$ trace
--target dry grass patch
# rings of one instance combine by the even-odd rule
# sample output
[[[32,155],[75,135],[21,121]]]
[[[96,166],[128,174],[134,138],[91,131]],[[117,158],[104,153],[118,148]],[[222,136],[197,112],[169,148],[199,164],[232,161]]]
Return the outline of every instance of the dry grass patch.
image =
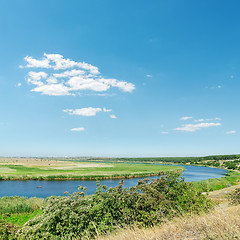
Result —
[[[188,240],[213,239],[211,240],[222,239],[228,240],[233,239],[240,239],[240,205],[236,206],[232,206],[224,208],[220,208],[216,209],[210,213],[198,215],[181,217],[177,218],[172,221],[167,222],[159,226],[147,229],[138,229],[140,228],[122,230],[116,233],[104,237],[100,237],[96,239],[103,240],[108,240],[112,239],[117,240],[179,240],[183,239]]]
[[[240,188],[240,184],[236,185],[219,190],[213,191],[214,192],[209,192],[208,197],[209,198],[213,201],[220,204],[227,204],[228,200],[228,198],[229,194],[234,192],[236,189]]]
[[[12,165],[16,165],[33,166],[44,166],[65,165],[69,165],[69,162],[66,162],[49,159],[33,158],[0,158],[0,165],[6,165],[4,164]]]
[[[90,168],[113,167],[115,166],[111,164],[99,163],[92,163],[80,162],[62,161],[50,159],[30,158],[0,158],[0,168],[1,170],[1,165],[21,165],[29,167],[46,167],[50,169],[68,170],[72,170],[80,168]]]
[[[67,170],[83,170],[80,168],[97,168],[110,167],[114,167],[114,165],[98,163],[79,163],[77,164],[73,163],[73,164],[69,166],[70,165],[66,166],[61,166],[57,167],[59,166],[50,167],[48,167],[52,169]]]

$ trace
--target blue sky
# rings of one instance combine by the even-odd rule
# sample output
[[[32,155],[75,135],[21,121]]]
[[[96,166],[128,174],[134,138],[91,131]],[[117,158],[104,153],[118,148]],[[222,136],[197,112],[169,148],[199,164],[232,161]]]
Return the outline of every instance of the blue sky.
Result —
[[[91,0],[87,1],[77,0],[62,1],[0,0],[0,139],[0,156],[127,156],[131,157],[146,156],[194,156],[239,153],[240,127],[239,95],[240,81],[240,28],[239,1],[215,0],[211,1],[173,0],[151,1],[135,0],[129,1]]]

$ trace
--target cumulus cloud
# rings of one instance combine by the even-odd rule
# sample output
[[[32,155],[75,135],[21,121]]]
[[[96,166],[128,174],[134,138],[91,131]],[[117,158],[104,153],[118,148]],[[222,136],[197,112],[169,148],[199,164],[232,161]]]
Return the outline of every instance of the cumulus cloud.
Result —
[[[146,77],[151,78],[153,76],[151,75],[146,75]]]
[[[46,95],[59,96],[66,95],[70,95],[68,88],[61,83],[57,84],[49,84],[43,85],[45,84],[39,84],[39,86],[31,90],[31,91],[36,92],[44,93]]]
[[[237,132],[233,130],[230,131],[227,131],[226,134],[235,134]]]
[[[192,119],[192,117],[181,117],[180,120],[184,120],[182,121]]]
[[[41,86],[45,84],[40,80],[45,79],[46,79],[48,75],[47,73],[43,72],[33,72],[31,71],[28,73],[27,82],[30,84]]]
[[[33,58],[28,56],[27,55],[24,59],[27,63],[27,65],[25,67],[28,68],[50,68],[49,62],[50,63],[49,59],[46,58],[39,60]],[[20,68],[25,68],[23,67],[25,66],[20,65]]]
[[[178,128],[176,128],[173,130],[188,132],[194,132],[203,128],[205,128],[217,126],[221,126],[221,123],[214,123],[212,122],[208,123],[204,122],[206,123],[189,124],[185,124]]]
[[[115,119],[117,119],[116,115],[112,114],[111,116],[110,114],[110,118]]]
[[[19,82],[17,85],[18,87],[22,86],[22,83]]]
[[[125,81],[114,79],[115,78],[110,79],[104,78],[100,73],[97,67],[87,63],[83,62],[76,62],[69,59],[65,59],[62,55],[58,54],[48,54],[44,53],[44,56],[39,60],[32,57],[27,56],[24,58],[26,62],[26,66],[19,66],[22,68],[34,68],[35,71],[29,71],[27,79],[27,83],[34,85],[34,88],[30,91],[39,92],[42,94],[55,96],[74,95],[78,92],[84,91],[105,92],[113,87],[117,88],[125,92],[131,92],[135,89],[135,85],[131,83]],[[52,71],[48,75],[46,71]],[[36,71],[37,69],[41,69],[41,71]],[[42,71],[43,68],[45,71]]]
[[[84,131],[86,129],[84,127],[81,127],[77,128],[72,128],[71,131]]]

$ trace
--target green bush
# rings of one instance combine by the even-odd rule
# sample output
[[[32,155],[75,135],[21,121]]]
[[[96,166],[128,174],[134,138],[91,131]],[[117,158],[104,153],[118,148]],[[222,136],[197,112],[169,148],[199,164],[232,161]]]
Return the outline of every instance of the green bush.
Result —
[[[1,219],[0,220],[0,239],[3,240],[13,240],[17,239],[16,234],[16,229],[13,225],[6,222],[5,220]]]
[[[117,187],[108,189],[98,183],[96,193],[90,196],[85,196],[86,188],[80,187],[78,192],[62,197],[50,197],[47,202],[47,206],[43,210],[43,214],[27,222],[18,233],[20,238],[33,239],[79,239],[105,233],[115,229],[118,227],[130,226],[134,224],[140,226],[151,226],[162,221],[165,217],[171,217],[184,212],[197,213],[208,210],[212,206],[210,201],[202,194],[194,189],[190,183],[186,183],[178,174],[173,173],[155,180],[150,183],[148,179],[138,182],[137,186],[132,187],[128,190],[123,188],[123,180]]]

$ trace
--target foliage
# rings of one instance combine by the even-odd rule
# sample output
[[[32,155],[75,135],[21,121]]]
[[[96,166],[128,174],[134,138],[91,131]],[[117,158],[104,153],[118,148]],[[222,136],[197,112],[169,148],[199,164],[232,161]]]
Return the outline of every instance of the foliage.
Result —
[[[239,169],[240,171],[240,168],[238,166],[240,163],[240,161],[238,160],[234,160],[236,161],[232,161],[224,162],[223,164],[226,168],[236,170],[234,169]]]
[[[32,212],[41,208],[44,203],[44,199],[38,198],[28,198],[15,196],[13,197],[4,197],[0,198],[0,214],[8,213],[12,214],[13,213],[28,213]]]
[[[19,227],[23,225],[25,223],[31,218],[35,217],[36,215],[41,213],[40,207],[41,208],[42,207],[44,203],[44,199],[36,198],[30,198],[20,197],[14,196],[16,197],[4,197],[0,198],[0,239],[2,240],[13,239],[17,239],[16,233]]]
[[[240,154],[235,154],[231,155],[216,155],[200,157],[167,157],[145,158],[117,158],[101,159],[107,162],[117,161],[120,162],[130,162],[128,163],[136,162],[143,163],[141,162],[150,163],[166,163],[183,164],[200,165],[204,166],[221,167],[234,170],[240,170]],[[99,158],[98,160],[93,158],[87,160],[93,160],[99,161]],[[76,158],[75,160],[72,161],[76,161]]]
[[[14,227],[14,225],[7,223],[5,220],[1,219],[0,219],[0,239],[3,240],[10,240],[17,239],[16,232],[16,227]]]
[[[123,180],[117,187],[108,189],[98,183],[96,193],[90,196],[85,196],[86,188],[80,187],[78,192],[62,197],[49,197],[47,205],[43,210],[43,214],[33,219],[28,221],[18,233],[20,238],[34,239],[81,239],[85,237],[97,235],[108,232],[119,227],[135,225],[147,227],[160,222],[167,217],[172,217],[177,214],[186,212],[197,213],[208,210],[212,206],[210,201],[202,194],[194,189],[190,183],[186,183],[178,174],[173,173],[155,180],[150,183],[148,179],[138,182],[137,186],[132,187],[128,190],[123,188]]]
[[[165,157],[147,158],[119,158],[115,159],[111,158],[107,159],[104,158],[104,161],[115,161],[117,160],[123,162],[147,162],[162,162],[177,163],[181,163],[185,164],[187,163],[194,162],[196,163],[208,160],[214,161],[225,160],[239,160],[240,158],[240,154],[235,154],[231,155],[215,155],[200,157]],[[94,158],[91,158],[91,160],[94,160]]]

